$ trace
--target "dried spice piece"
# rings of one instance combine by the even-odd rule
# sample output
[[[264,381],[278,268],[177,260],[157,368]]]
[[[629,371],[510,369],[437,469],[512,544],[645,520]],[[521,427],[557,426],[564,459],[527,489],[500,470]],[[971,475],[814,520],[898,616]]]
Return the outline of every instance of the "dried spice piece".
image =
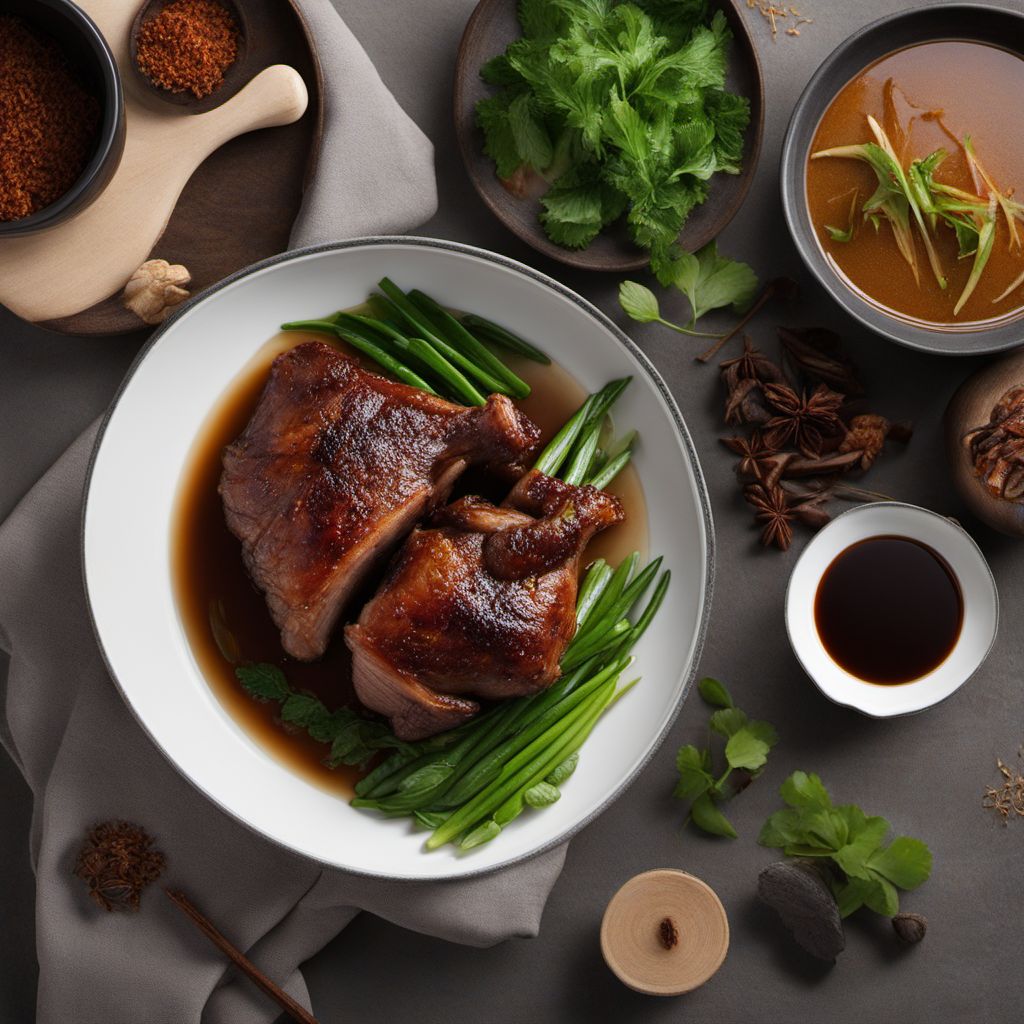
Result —
[[[788,479],[806,477],[825,477],[844,473],[860,465],[864,453],[860,449],[823,456],[812,460],[794,455],[786,464],[782,475]]]
[[[736,436],[720,439],[723,445],[740,457],[737,469],[738,474],[744,478],[749,478],[759,482],[763,480],[768,471],[764,464],[767,459],[776,454],[775,450],[766,444],[761,430],[754,430],[750,437]]]
[[[667,951],[672,949],[679,944],[679,934],[678,929],[671,917],[666,917],[659,923],[658,934],[659,944]]]
[[[756,484],[744,488],[744,499],[755,508],[755,521],[762,525],[761,544],[766,547],[773,545],[784,551],[790,547],[793,537],[791,523],[793,517],[786,492],[779,485],[767,486]]]
[[[104,911],[138,910],[142,891],[159,878],[166,864],[162,852],[153,848],[153,840],[140,826],[126,821],[115,820],[101,823],[89,829],[77,858],[74,874],[87,883],[91,897]]]
[[[789,21],[789,25],[784,25],[786,35],[792,37],[799,37],[801,33],[800,29],[803,25],[812,24],[814,19],[804,16],[799,8],[781,3],[776,3],[771,0],[747,0],[747,8],[756,10],[769,25],[773,43],[777,40],[781,22]]]
[[[968,431],[964,438],[969,447],[974,463],[975,472],[992,496],[1015,502],[1024,502],[1024,385],[1018,385],[1008,390],[992,410],[989,423]]]
[[[860,467],[865,470],[869,469],[878,455],[882,452],[890,430],[890,425],[887,419],[879,415],[865,414],[854,417],[850,422],[845,436],[839,446],[839,453],[849,453],[860,452]]]
[[[760,382],[751,378],[746,378],[739,381],[729,389],[726,400],[724,417],[726,425],[736,425],[745,423],[756,425],[767,423],[772,416],[765,402]]]
[[[892,919],[892,926],[898,937],[904,942],[910,944],[919,943],[925,936],[927,929],[927,920],[923,915],[912,913],[898,913]]]
[[[789,385],[767,384],[763,388],[765,397],[776,414],[766,423],[765,440],[778,451],[791,444],[809,459],[820,455],[826,437],[839,435],[843,427],[838,414],[843,402],[843,396],[823,384],[819,385],[809,397],[805,392],[799,395]]]
[[[780,327],[778,333],[785,359],[801,377],[812,383],[822,383],[847,396],[854,397],[864,395],[864,389],[857,375],[856,366],[843,350],[841,340],[837,334],[824,328],[809,328],[803,329]]]
[[[39,33],[18,17],[0,14],[0,222],[22,219],[49,205],[66,193],[81,175],[94,150],[101,112],[99,101],[78,81],[57,41]]]
[[[191,92],[197,99],[207,96],[223,84],[225,73],[238,57],[239,28],[233,14],[216,0],[172,0],[153,17],[143,23],[139,29],[137,45],[137,62],[140,69],[154,84],[173,93]]]
[[[721,378],[728,388],[733,388],[741,380],[750,379],[763,383],[787,383],[786,378],[781,369],[761,351],[754,347],[749,337],[745,335],[743,339],[744,346],[741,355],[720,363]]]
[[[994,810],[1001,818],[1005,826],[1011,816],[1024,817],[1024,778],[1019,771],[1013,771],[1001,760],[997,759],[997,766],[1003,779],[1002,783],[998,788],[990,786],[986,788],[982,803],[983,808]]]

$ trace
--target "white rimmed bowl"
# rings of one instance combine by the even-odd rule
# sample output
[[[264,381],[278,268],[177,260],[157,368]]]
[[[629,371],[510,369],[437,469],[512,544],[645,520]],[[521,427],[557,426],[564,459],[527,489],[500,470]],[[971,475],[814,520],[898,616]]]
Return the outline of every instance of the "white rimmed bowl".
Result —
[[[863,505],[843,513],[818,532],[803,551],[791,574],[786,597],[786,625],[791,645],[805,672],[826,697],[838,704],[878,718],[915,713],[946,699],[963,685],[985,661],[997,633],[999,613],[998,594],[990,568],[976,543],[957,522],[924,508],[899,502],[882,502]],[[911,682],[895,685],[869,683],[849,673],[831,658],[820,639],[815,623],[814,604],[819,582],[834,559],[851,544],[880,535],[902,536],[926,544],[945,559],[959,583],[963,598],[963,622],[958,640],[945,660],[928,674]]]
[[[103,426],[90,470],[83,523],[83,548],[86,589],[100,646],[113,678],[139,722],[175,767],[215,804],[260,834],[305,856],[357,873],[387,878],[438,879],[481,874],[529,857],[564,841],[605,808],[631,781],[659,746],[683,702],[702,644],[709,610],[713,569],[713,537],[709,505],[696,454],[675,402],[648,360],[603,314],[566,287],[515,261],[464,245],[421,238],[372,238],[329,244],[278,256],[240,272],[194,299],[160,329],[134,363]],[[284,321],[361,303],[385,274],[403,288],[419,287],[452,308],[472,308],[536,341],[589,391],[628,373],[634,380],[616,406],[616,422],[639,431],[636,465],[646,494],[650,551],[662,554],[674,577],[661,610],[635,651],[634,674],[643,680],[601,720],[582,751],[580,768],[551,807],[521,816],[495,841],[461,856],[451,847],[425,854],[422,833],[403,822],[360,811],[296,774],[241,729],[209,687],[189,647],[175,601],[171,575],[172,507],[190,448],[215,401]]]

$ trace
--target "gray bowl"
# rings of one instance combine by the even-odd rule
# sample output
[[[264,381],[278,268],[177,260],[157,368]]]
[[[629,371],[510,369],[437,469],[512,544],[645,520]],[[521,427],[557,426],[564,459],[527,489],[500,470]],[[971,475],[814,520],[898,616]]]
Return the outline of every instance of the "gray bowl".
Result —
[[[106,41],[93,21],[70,0],[0,0],[0,15],[14,15],[57,41],[63,49],[71,65],[100,102],[102,113],[94,150],[82,173],[69,190],[49,205],[26,217],[11,221],[0,221],[0,238],[24,235],[45,229],[68,219],[89,205],[106,187],[120,163],[125,137],[124,99],[117,65]]]
[[[826,259],[818,241],[808,211],[806,191],[806,160],[819,122],[835,95],[864,68],[891,52],[917,43],[954,38],[993,44],[1024,56],[1024,14],[984,5],[958,4],[915,8],[877,21],[847,39],[826,59],[811,78],[794,108],[783,146],[781,162],[781,184],[783,208],[790,232],[804,263],[831,297],[854,318],[884,337],[911,348],[948,355],[966,355],[1004,351],[1024,344],[1024,319],[984,329],[955,331],[931,329],[901,320],[858,296],[838,275]]]

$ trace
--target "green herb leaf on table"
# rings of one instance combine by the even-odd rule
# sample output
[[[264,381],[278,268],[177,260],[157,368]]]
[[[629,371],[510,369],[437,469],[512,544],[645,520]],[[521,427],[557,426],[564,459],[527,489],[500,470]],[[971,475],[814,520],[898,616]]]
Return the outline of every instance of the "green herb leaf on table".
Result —
[[[754,298],[758,283],[756,276],[749,265],[718,255],[716,242],[712,241],[694,254],[682,253],[673,263],[674,274],[672,283],[687,296],[692,310],[690,326],[711,310],[729,306],[737,313],[742,313]]]
[[[678,748],[676,759],[678,778],[673,794],[676,798],[691,801],[689,820],[703,830],[712,834],[732,838],[736,836],[735,830],[721,810],[720,805],[735,796],[766,764],[769,751],[779,741],[775,729],[764,721],[750,721],[745,713],[734,706],[731,695],[722,683],[712,678],[704,678],[698,685],[698,690],[705,702],[716,708],[710,718],[710,730],[726,739],[724,750],[725,769],[717,778],[711,747],[701,749],[691,744]]]
[[[782,849],[788,856],[824,858],[833,864],[832,887],[842,918],[865,906],[882,915],[892,916],[899,911],[898,889],[914,889],[930,877],[932,856],[926,845],[918,839],[901,836],[884,845],[891,826],[885,818],[867,815],[856,805],[833,806],[831,798],[818,776],[798,771],[785,780],[780,789],[781,796],[789,806],[772,814],[762,828],[759,838],[760,845]]]

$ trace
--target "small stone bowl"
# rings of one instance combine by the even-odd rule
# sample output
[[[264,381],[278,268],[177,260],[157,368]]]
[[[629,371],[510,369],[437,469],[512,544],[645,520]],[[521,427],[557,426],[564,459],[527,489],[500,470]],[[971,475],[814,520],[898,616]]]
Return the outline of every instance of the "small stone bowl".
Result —
[[[82,173],[70,189],[52,203],[26,217],[10,221],[0,221],[0,238],[25,235],[48,228],[67,220],[83,210],[100,195],[113,176],[120,162],[125,140],[125,117],[123,91],[116,63],[107,42],[93,21],[77,6],[69,0],[0,0],[0,15],[14,15],[54,39],[61,45],[70,63],[98,99],[103,110],[94,151]]]
[[[794,566],[787,590],[785,606],[786,627],[792,648],[806,673],[824,695],[837,704],[854,709],[869,717],[884,718],[916,713],[937,704],[956,692],[983,664],[997,635],[999,612],[998,594],[992,572],[976,543],[956,521],[920,507],[897,502],[879,502],[859,506],[837,517],[814,536]],[[946,561],[959,583],[963,600],[963,622],[956,644],[943,662],[923,677],[903,684],[876,684],[859,679],[838,665],[827,652],[815,626],[814,603],[820,581],[835,558],[854,543],[880,535],[903,536],[929,546]]]

